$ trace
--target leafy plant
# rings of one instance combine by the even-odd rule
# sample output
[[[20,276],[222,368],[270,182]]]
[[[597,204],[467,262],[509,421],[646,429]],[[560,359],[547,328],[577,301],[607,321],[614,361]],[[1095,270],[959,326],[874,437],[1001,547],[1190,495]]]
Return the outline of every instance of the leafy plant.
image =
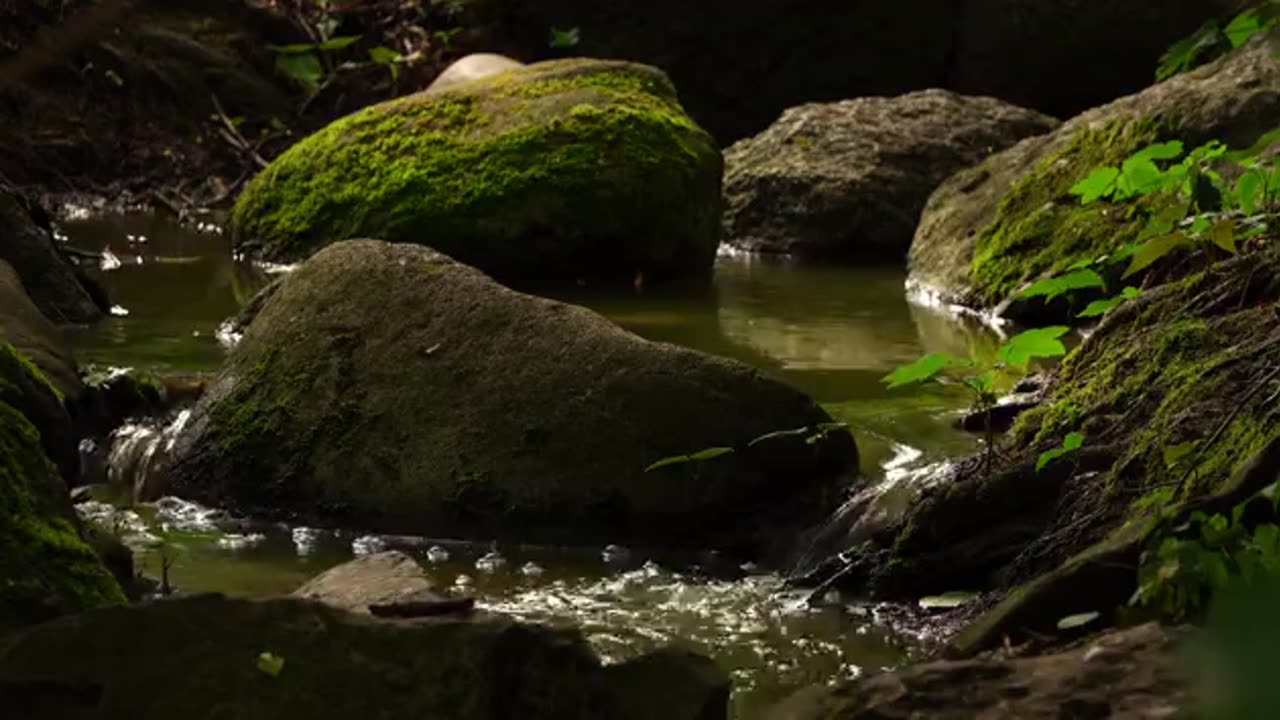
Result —
[[[283,669],[286,661],[281,657],[270,652],[265,651],[260,653],[256,661],[256,666],[258,670],[267,675],[274,678],[279,676]]]
[[[1280,576],[1280,528],[1273,524],[1261,524],[1251,530],[1242,523],[1243,504],[1230,515],[1194,513],[1189,524],[1178,533],[1159,535],[1142,557],[1139,572],[1139,586],[1130,600],[1130,605],[1146,609],[1172,621],[1180,621],[1200,615],[1214,594],[1239,579],[1249,583],[1268,577]]]
[[[997,351],[997,362],[987,365],[981,364],[971,359],[962,359],[945,352],[928,354],[909,364],[899,367],[881,379],[889,389],[930,382],[942,383],[945,379],[957,383],[968,390],[973,396],[971,411],[985,418],[985,442],[984,467],[989,471],[992,465],[995,441],[989,415],[999,399],[996,389],[997,372],[1008,367],[1025,369],[1033,359],[1059,357],[1066,354],[1066,347],[1059,339],[1070,330],[1065,325],[1027,330],[1007,340]]]
[[[1070,432],[1065,437],[1060,447],[1049,450],[1041,453],[1037,460],[1036,467],[1037,472],[1041,471],[1044,467],[1056,460],[1077,450],[1082,446],[1085,439],[1085,434],[1078,432]]]
[[[302,43],[279,46],[271,45],[267,47],[276,53],[276,68],[287,75],[309,92],[314,92],[319,89],[327,73],[325,66],[321,59],[324,53],[336,51],[347,47],[360,40],[360,36],[342,36],[328,39],[318,43]]]
[[[1191,35],[1170,47],[1161,57],[1156,72],[1157,80],[1161,81],[1190,70],[1244,44],[1255,35],[1275,27],[1280,21],[1280,0],[1264,0],[1238,14],[1224,26],[1216,19],[1209,20]]]

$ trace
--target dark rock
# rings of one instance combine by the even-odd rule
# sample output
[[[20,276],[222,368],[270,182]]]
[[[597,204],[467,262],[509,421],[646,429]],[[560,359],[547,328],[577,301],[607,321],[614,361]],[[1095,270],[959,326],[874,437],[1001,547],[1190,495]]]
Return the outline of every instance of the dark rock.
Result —
[[[940,90],[928,90],[890,98],[872,97],[827,104],[808,104],[789,109],[765,133],[733,145],[725,152],[725,241],[744,250],[846,260],[904,261],[923,207],[934,189],[951,175],[1024,138],[1054,130],[1057,120],[986,97],[967,97]]]
[[[966,432],[979,433],[1003,433],[1009,430],[1018,417],[1025,412],[1038,406],[1044,400],[1037,393],[1018,393],[1001,398],[994,406],[985,411],[973,410],[956,419],[956,426]]]
[[[466,7],[495,50],[528,61],[561,52],[547,47],[547,28],[578,28],[580,40],[572,53],[649,62],[671,74],[693,116],[725,144],[760,131],[786,108],[805,102],[898,94],[935,86],[972,95],[988,95],[1063,118],[1149,85],[1162,52],[1210,18],[1239,9],[1236,0],[1144,0],[1083,4],[1075,0],[903,0],[815,0],[802,5],[746,5],[725,0],[614,0],[477,0]]]
[[[986,657],[972,660],[930,662],[832,687],[816,687],[801,692],[779,705],[768,717],[777,720],[1001,720],[1016,718],[1023,720],[1105,719],[1126,720],[1179,717],[1192,706],[1181,643],[1189,636],[1186,630],[1166,630],[1153,623],[1106,634],[1069,648],[1036,657]]]
[[[230,222],[238,245],[271,261],[299,261],[332,242],[365,237],[424,244],[480,269],[506,284],[524,288],[569,287],[584,284],[631,288],[639,275],[644,282],[681,281],[707,283],[720,237],[722,159],[713,139],[686,116],[667,77],[655,68],[615,61],[567,60],[536,65],[382,103],[342,119],[293,146],[253,180],[238,200]]]
[[[423,247],[364,240],[333,244],[294,271],[267,300],[203,399],[174,450],[173,492],[258,512],[295,512],[383,532],[549,542],[612,542],[677,546],[763,541],[778,528],[810,523],[825,513],[844,476],[856,468],[856,447],[847,431],[823,426],[832,420],[812,399],[743,365],[633,336],[588,310],[509,291],[479,272]],[[645,471],[656,460],[726,445],[738,451],[709,461]]]
[[[251,601],[203,595],[83,613],[18,632],[0,641],[0,697],[35,697],[58,708],[73,704],[84,718],[169,718],[177,714],[201,718],[235,717],[240,720],[289,718],[395,720],[406,718],[450,718],[456,720],[608,720],[613,719],[724,720],[726,706],[712,707],[711,699],[724,697],[728,678],[704,663],[659,654],[605,669],[577,632],[515,623],[507,619],[385,621],[298,599]],[[260,669],[257,660],[267,652],[284,662],[274,676]],[[51,688],[82,687],[85,691],[64,695]],[[639,677],[670,684],[636,684]]]
[[[75,366],[57,333],[30,303],[4,262],[0,260],[0,400],[14,408],[39,431],[39,441],[45,455],[55,463],[63,479],[70,484],[79,476],[79,454],[72,419],[65,405],[64,387],[75,391],[80,385],[74,373]]]
[[[72,265],[61,253],[51,233],[37,224],[19,196],[0,190],[0,261],[4,261],[16,271],[24,287],[41,312],[51,321],[58,324],[91,322],[102,317],[103,311],[79,280]]]

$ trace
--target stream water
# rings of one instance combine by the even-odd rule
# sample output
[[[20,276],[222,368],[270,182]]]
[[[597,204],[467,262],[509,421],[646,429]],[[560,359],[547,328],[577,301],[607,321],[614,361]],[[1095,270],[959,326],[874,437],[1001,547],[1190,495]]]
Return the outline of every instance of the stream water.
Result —
[[[252,596],[286,593],[320,571],[365,552],[393,546],[418,554],[439,586],[464,588],[486,608],[541,622],[578,625],[605,659],[623,658],[664,643],[683,643],[713,656],[735,677],[735,717],[752,719],[765,706],[798,687],[884,669],[901,663],[917,643],[881,620],[875,607],[842,597],[816,610],[803,605],[804,593],[784,589],[778,577],[747,567],[731,575],[699,573],[707,558],[603,557],[601,548],[502,547],[507,565],[486,571],[475,566],[488,547],[416,538],[391,538],[263,524],[167,498],[154,506],[123,510],[90,503],[84,511],[124,531],[149,573],[158,574],[162,556],[176,587]],[[943,311],[908,302],[901,270],[816,267],[723,256],[716,267],[716,293],[694,297],[645,291],[624,297],[568,296],[642,336],[734,358],[772,372],[815,397],[834,416],[849,423],[858,439],[865,474],[872,483],[910,478],[911,470],[974,449],[975,439],[952,428],[951,420],[968,402],[960,390],[935,386],[888,392],[880,381],[887,372],[930,351],[982,356],[995,352],[996,337]],[[84,366],[100,369],[127,367],[158,372],[212,373],[226,353],[216,336],[217,327],[270,278],[267,270],[233,258],[229,242],[214,223],[178,224],[163,215],[100,216],[63,223],[61,233],[75,248],[111,251],[96,273],[118,307],[112,317],[92,328],[74,331],[72,341]],[[428,561],[428,546],[447,549],[448,560]]]

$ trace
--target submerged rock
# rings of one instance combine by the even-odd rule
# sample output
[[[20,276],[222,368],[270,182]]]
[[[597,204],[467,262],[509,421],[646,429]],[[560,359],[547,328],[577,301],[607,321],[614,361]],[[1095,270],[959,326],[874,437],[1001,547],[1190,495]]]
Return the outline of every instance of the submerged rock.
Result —
[[[0,362],[0,509],[0,621],[0,635],[19,627],[65,613],[125,601],[120,587],[82,538],[64,482],[41,446],[42,434],[18,408],[32,405],[22,399],[36,394],[45,396],[38,404],[47,404],[54,391],[6,345],[0,352],[7,361]]]
[[[4,261],[16,271],[28,293],[42,313],[51,321],[58,324],[90,322],[102,318],[104,309],[93,298],[68,260],[64,258],[48,228],[39,225],[23,200],[0,187],[0,261]]]
[[[0,642],[0,689],[9,707],[22,707],[30,717],[136,718],[143,720],[188,716],[250,720],[286,718],[397,720],[404,718],[449,718],[457,720],[639,720],[658,717],[668,720],[724,720],[729,680],[706,658],[682,659],[656,654],[604,669],[578,633],[494,618],[475,620],[384,621],[299,599],[248,601],[205,595],[85,613],[21,631]],[[670,694],[657,680],[671,682],[682,691]],[[654,682],[635,683],[637,676],[653,678]],[[110,648],[109,652],[88,652],[85,648]]]
[[[775,720],[971,720],[1091,718],[1126,720],[1179,717],[1192,706],[1181,643],[1187,633],[1150,624],[1106,634],[1093,640],[1043,656],[1018,658],[989,657],[963,661],[942,661],[926,663],[829,688],[817,687],[797,693],[765,717]]]
[[[237,243],[266,259],[296,261],[334,241],[364,237],[425,244],[481,269],[504,283],[524,287],[570,286],[577,283],[629,286],[640,273],[648,280],[708,280],[719,240],[721,157],[713,139],[686,116],[667,77],[652,67],[614,61],[568,60],[544,63],[375,105],[338,121],[292,147],[250,183],[236,205],[231,222]]]
[[[853,438],[808,397],[741,364],[638,338],[588,310],[510,291],[471,268],[421,246],[362,240],[335,244],[313,257],[276,287],[198,406],[175,450],[172,487],[176,493],[255,511],[300,513],[380,532],[533,541],[612,542],[684,545],[769,536],[769,527],[818,519],[842,476],[858,466]],[[736,452],[704,461],[644,470],[657,460],[712,447],[736,447]]]
[[[808,104],[789,109],[765,133],[733,145],[725,152],[725,242],[749,251],[848,260],[904,261],[923,206],[934,189],[951,175],[1024,138],[1049,132],[1059,124],[1052,118],[987,97],[967,97],[940,90],[928,90],[895,97],[872,97],[827,104]]]
[[[445,599],[433,590],[433,585],[417,562],[407,554],[397,551],[387,551],[363,556],[333,568],[312,579],[294,592],[293,596],[317,601],[355,612],[368,613],[371,605],[391,605]]]
[[[1051,134],[1027,140],[948,180],[930,197],[910,251],[912,280],[941,291],[949,300],[977,308],[995,308],[1007,316],[1035,323],[1043,319],[1064,320],[1075,315],[1064,299],[1046,318],[1044,307],[1022,303],[1010,305],[1011,296],[1029,281],[1061,272],[1082,259],[1095,259],[1135,239],[1145,223],[1141,213],[1111,210],[1107,202],[1084,206],[1068,190],[1098,167],[1119,164],[1136,151],[1154,142],[1180,138],[1190,147],[1215,139],[1242,148],[1274,128],[1280,113],[1280,64],[1275,60],[1276,40],[1261,36],[1226,58],[1074,118]]]

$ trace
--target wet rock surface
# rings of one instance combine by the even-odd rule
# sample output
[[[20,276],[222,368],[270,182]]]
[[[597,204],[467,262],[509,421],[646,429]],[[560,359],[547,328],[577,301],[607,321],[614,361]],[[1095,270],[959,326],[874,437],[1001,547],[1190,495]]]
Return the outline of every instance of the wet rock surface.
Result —
[[[1179,717],[1190,707],[1188,676],[1178,644],[1188,633],[1148,624],[1129,629],[1114,631],[1084,643],[1036,657],[989,657],[960,661],[935,661],[830,688],[815,688],[798,694],[779,706],[768,717],[772,720],[975,720],[1090,718],[1096,720],[1144,720]]]
[[[174,492],[259,512],[290,511],[385,532],[487,539],[510,537],[539,541],[679,545],[764,541],[775,527],[819,518],[844,475],[857,466],[853,438],[805,395],[738,363],[635,337],[588,310],[506,290],[479,272],[423,247],[354,240],[329,247],[286,278],[266,301],[201,402],[175,449]],[[714,447],[737,448],[729,455],[646,470],[655,461]]]

